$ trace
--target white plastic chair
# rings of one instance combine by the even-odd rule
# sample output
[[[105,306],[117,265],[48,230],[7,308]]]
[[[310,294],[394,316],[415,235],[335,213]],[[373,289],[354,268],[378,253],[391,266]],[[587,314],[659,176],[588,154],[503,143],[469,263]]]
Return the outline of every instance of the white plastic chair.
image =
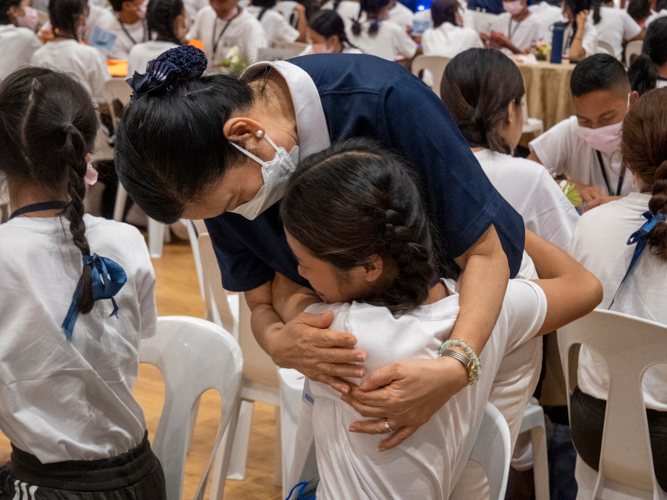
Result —
[[[279,11],[292,26],[296,28],[298,21],[298,13],[295,9],[298,4],[298,2],[291,0],[283,0],[276,3],[275,9]]]
[[[549,477],[549,472],[547,446],[545,421],[543,409],[534,397],[528,404],[521,424],[520,433],[531,432],[531,443],[533,459],[533,470],[536,500],[550,500]]]
[[[425,71],[431,72],[432,82],[426,82],[432,89],[438,97],[441,97],[440,92],[440,88],[442,79],[446,65],[450,62],[450,58],[439,56],[431,56],[419,55],[412,61],[411,70],[414,75],[420,77],[420,72]]]
[[[615,52],[612,46],[607,42],[601,41],[603,40],[598,40],[597,43],[597,54],[607,54],[615,57]]]
[[[271,404],[276,407],[276,446],[274,456],[275,471],[274,478],[275,484],[287,487],[287,480],[294,454],[294,446],[304,380],[304,376],[295,370],[278,368],[267,353],[259,346],[252,332],[250,324],[250,311],[242,294],[229,294],[223,289],[220,271],[215,253],[208,233],[200,232],[197,239],[202,271],[203,287],[207,309],[212,309],[207,314],[213,321],[234,332],[245,358],[241,394],[241,402],[238,409],[238,425],[233,436],[232,454],[227,478],[240,480],[244,478],[254,402],[259,401]],[[225,447],[221,447],[216,463],[211,494],[211,499],[220,499],[224,488],[224,471],[219,467]]]
[[[625,48],[625,65],[629,68],[632,63],[634,58],[642,54],[643,46],[643,41],[638,40],[628,42]]]
[[[111,115],[114,128],[114,135],[116,132],[117,118],[112,105],[113,101],[117,100],[125,107],[131,99],[132,89],[124,80],[111,80],[105,83],[105,100],[110,106]],[[161,258],[163,249],[164,237],[164,224],[148,217],[148,241],[149,251],[151,258]],[[123,214],[127,198],[127,192],[119,180],[117,191],[113,219],[120,222],[123,220]]]
[[[588,315],[558,330],[558,344],[569,396],[575,385],[568,374],[576,372],[578,357],[574,358],[571,346],[582,343],[604,358],[609,374],[609,387],[598,473],[577,458],[577,475],[593,478],[589,494],[585,494],[580,484],[578,498],[610,498],[615,495],[630,498],[653,500],[665,500],[667,495],[657,483],[655,475],[642,388],[642,379],[645,372],[650,366],[667,362],[667,326],[616,312],[604,310],[595,310]]]
[[[193,415],[191,410],[198,402],[201,395],[209,389],[216,389],[221,396],[222,408],[216,446],[220,443],[224,431],[229,426],[230,432],[234,432],[236,409],[243,367],[242,354],[237,342],[219,326],[197,318],[173,316],[158,318],[158,332],[154,337],[142,340],[140,344],[140,362],[155,365],[162,374],[165,385],[165,402],[157,431],[153,440],[152,447],[162,465],[165,474],[168,500],[180,500],[183,487],[184,470],[188,441],[188,433]],[[218,451],[225,457],[224,450],[214,447],[195,499],[203,499],[204,490],[214,454]],[[228,466],[226,461],[221,466],[222,471]],[[224,489],[224,476],[220,487]],[[231,450],[227,449],[227,460]]]
[[[528,113],[528,107],[526,95],[524,94],[522,101],[522,106],[524,122],[522,133],[533,133],[539,135],[543,133],[544,129],[543,121],[535,118],[529,118]]]
[[[308,44],[300,42],[275,42],[275,49],[281,49],[286,51],[288,50],[292,52],[292,57],[299,56],[308,46]]]
[[[0,223],[4,222],[8,220],[10,215],[9,195],[6,182],[4,178],[4,174],[0,174]]]

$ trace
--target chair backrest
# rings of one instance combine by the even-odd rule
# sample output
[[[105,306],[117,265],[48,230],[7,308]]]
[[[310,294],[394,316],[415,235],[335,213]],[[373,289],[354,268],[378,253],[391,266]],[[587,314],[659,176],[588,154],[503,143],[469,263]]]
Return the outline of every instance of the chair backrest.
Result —
[[[275,42],[275,48],[280,49],[288,50],[292,51],[293,57],[300,55],[309,45],[304,43],[298,42]]]
[[[298,2],[291,0],[283,0],[276,3],[275,9],[279,11],[292,26],[296,27],[298,20],[298,12],[294,10],[298,4]]]
[[[268,386],[278,388],[279,384],[278,373],[275,365],[269,355],[259,346],[252,332],[250,320],[250,312],[243,294],[240,294],[239,300],[238,335],[238,342],[242,350],[245,360],[243,374],[246,379]],[[225,328],[236,321],[229,306],[228,292],[222,286],[221,274],[209,234],[205,233],[199,235],[199,250],[202,262],[202,270],[207,307],[217,311],[222,324]]]
[[[642,388],[642,379],[646,369],[653,365],[667,362],[667,326],[616,312],[604,310],[595,310],[588,315],[558,330],[558,341],[568,394],[572,393],[575,383],[568,374],[576,373],[578,359],[571,347],[577,344],[585,345],[600,355],[606,363],[609,374],[609,389],[595,498],[600,498],[604,489],[612,489],[621,484],[624,492],[628,495],[628,488],[634,489],[633,498],[647,498],[652,499],[665,498],[656,481],[650,444],[647,420]]]
[[[511,447],[511,436],[507,422],[499,410],[492,403],[487,403],[484,416],[469,459],[479,464],[485,472],[488,480],[490,500],[504,500],[507,486],[512,452]]]
[[[200,287],[200,292],[203,300],[206,302],[206,297],[204,287],[204,280],[202,272],[202,265],[198,239],[201,234],[208,233],[208,231],[203,220],[189,220],[186,225],[196,268]],[[207,308],[207,317],[209,312]],[[206,317],[210,320],[212,318]]]
[[[38,16],[38,25],[41,26],[43,25],[50,20],[50,17],[48,13],[42,10],[36,9]]]
[[[427,70],[432,74],[433,80],[432,90],[440,97],[440,88],[442,79],[446,65],[450,62],[450,58],[439,56],[430,56],[420,55],[413,60],[411,68],[412,73],[420,78],[420,74],[423,70]]]
[[[600,53],[615,56],[615,52],[612,46],[607,42],[601,41],[603,40],[598,40],[597,43],[597,53],[600,54]]]
[[[188,431],[191,427],[192,410],[202,394],[209,389],[216,389],[221,396],[222,408],[218,433],[220,437],[229,423],[238,400],[243,364],[241,350],[231,335],[215,324],[198,318],[172,316],[158,318],[158,332],[154,337],[142,340],[140,344],[140,362],[155,365],[162,374],[165,385],[165,401],[158,428],[153,440],[152,447],[164,470],[167,488],[167,499],[180,500],[183,486],[184,468],[188,444]]]
[[[632,63],[637,56],[641,55],[643,48],[643,41],[638,40],[628,42],[625,48],[625,65],[629,68]]]
[[[110,111],[114,128],[117,128],[118,117],[117,117],[112,104],[114,100],[118,100],[124,108],[129,103],[132,93],[132,89],[126,81],[121,79],[113,79],[106,82],[104,92],[104,99],[110,106]]]

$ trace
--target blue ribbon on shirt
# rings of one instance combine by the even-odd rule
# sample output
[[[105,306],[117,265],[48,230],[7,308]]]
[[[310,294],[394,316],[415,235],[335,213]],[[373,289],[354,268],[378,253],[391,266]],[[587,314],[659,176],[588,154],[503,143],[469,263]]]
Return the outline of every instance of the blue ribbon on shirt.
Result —
[[[114,309],[109,317],[118,316],[118,305],[113,297],[117,294],[127,281],[127,277],[123,268],[113,260],[93,254],[94,255],[83,256],[83,261],[84,265],[92,266],[92,291],[94,301],[106,299],[111,299]],[[75,290],[71,304],[62,326],[68,340],[71,340],[73,330],[79,314],[79,310],[77,306],[77,299],[79,295],[81,287],[81,279],[80,279]]]
[[[633,233],[627,241],[627,245],[637,244],[636,245],[630,264],[626,273],[614,296],[608,309],[611,309],[614,303],[616,297],[627,278],[646,246],[647,242],[647,236],[656,226],[661,221],[665,221],[667,217],[665,213],[654,214],[650,211],[647,211],[642,214],[647,221],[640,229]]]

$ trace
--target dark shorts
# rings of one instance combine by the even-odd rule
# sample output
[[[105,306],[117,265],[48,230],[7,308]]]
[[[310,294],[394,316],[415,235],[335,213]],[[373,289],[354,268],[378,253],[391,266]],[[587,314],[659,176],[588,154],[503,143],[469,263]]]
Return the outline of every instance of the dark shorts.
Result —
[[[90,461],[71,461],[43,464],[34,456],[12,446],[11,464],[0,469],[0,500],[166,500],[166,488],[163,470],[148,441],[146,436],[141,444],[128,452],[113,458]]]
[[[583,461],[594,470],[598,471],[606,406],[606,401],[598,399],[584,393],[578,387],[574,390],[571,400],[571,426],[573,442],[577,452]],[[667,491],[667,413],[650,409],[646,409],[656,479],[663,490]]]

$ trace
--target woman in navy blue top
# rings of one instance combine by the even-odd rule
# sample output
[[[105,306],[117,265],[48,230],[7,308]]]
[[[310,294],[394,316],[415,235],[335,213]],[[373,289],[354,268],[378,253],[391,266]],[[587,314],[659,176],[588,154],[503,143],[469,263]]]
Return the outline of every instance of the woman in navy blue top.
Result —
[[[118,131],[116,165],[123,186],[150,217],[169,223],[181,218],[205,219],[219,262],[224,288],[244,293],[252,313],[253,333],[278,366],[296,368],[307,376],[353,396],[354,405],[363,415],[380,419],[375,425],[385,425],[385,417],[399,424],[388,445],[395,446],[425,422],[453,395],[467,384],[467,371],[456,359],[415,360],[377,370],[360,389],[337,378],[363,375],[353,363],[366,355],[354,349],[355,337],[327,330],[332,317],[300,314],[294,291],[309,284],[298,275],[298,265],[287,244],[278,211],[285,184],[298,159],[323,150],[332,143],[359,136],[369,136],[405,155],[413,164],[431,218],[439,233],[442,253],[464,270],[458,283],[461,295],[459,318],[451,338],[465,341],[479,355],[499,315],[508,278],[518,272],[523,252],[524,228],[522,219],[491,185],[446,109],[433,92],[401,66],[370,56],[337,54],[313,55],[282,62],[254,64],[240,80],[227,76],[202,77],[195,48],[183,47],[169,51],[148,66],[147,75],[136,75],[130,82],[135,92]]]

